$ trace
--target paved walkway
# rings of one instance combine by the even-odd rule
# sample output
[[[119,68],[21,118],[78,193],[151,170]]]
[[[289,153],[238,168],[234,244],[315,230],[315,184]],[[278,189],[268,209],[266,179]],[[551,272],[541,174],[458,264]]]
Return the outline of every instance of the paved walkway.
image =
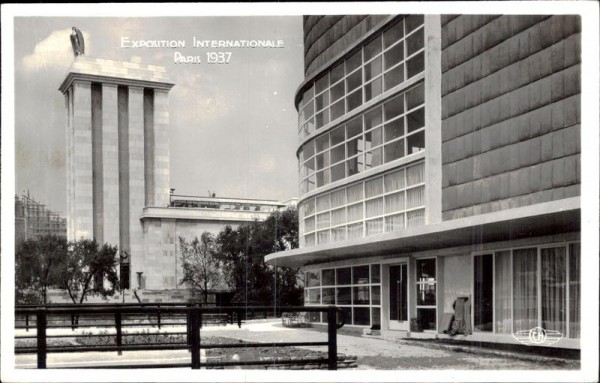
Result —
[[[579,363],[572,361],[531,361],[510,357],[458,352],[443,348],[439,349],[404,341],[390,341],[367,337],[338,334],[338,353],[357,356],[359,369],[530,369],[579,369]],[[254,320],[244,324],[240,330],[236,325],[203,327],[201,336],[220,336],[252,342],[298,342],[327,341],[327,333],[311,329],[282,327],[280,320]],[[48,354],[48,366],[89,365],[109,362],[116,364],[133,363],[137,364],[160,363],[188,363],[191,355],[185,350],[179,351],[146,351],[124,352],[121,357],[114,353]],[[17,367],[35,367],[35,355],[17,355]],[[163,328],[163,331],[185,331],[185,328]],[[328,351],[325,347],[305,347],[320,351]],[[60,330],[69,333],[71,330]]]

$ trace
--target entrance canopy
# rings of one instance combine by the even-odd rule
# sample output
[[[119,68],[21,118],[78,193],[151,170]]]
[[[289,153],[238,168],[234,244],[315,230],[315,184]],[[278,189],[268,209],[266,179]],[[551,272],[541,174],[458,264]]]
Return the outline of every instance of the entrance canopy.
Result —
[[[580,197],[565,199],[446,221],[410,228],[400,231],[326,244],[307,247],[269,254],[265,259],[269,264],[286,267],[298,267],[318,263],[390,254],[398,254],[479,244],[580,231]]]

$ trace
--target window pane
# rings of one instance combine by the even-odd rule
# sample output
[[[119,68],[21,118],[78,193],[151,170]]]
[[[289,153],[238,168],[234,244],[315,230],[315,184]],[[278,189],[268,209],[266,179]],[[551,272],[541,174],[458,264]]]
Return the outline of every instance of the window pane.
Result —
[[[318,289],[307,289],[305,295],[306,303],[311,304],[320,304],[320,289],[316,288]]]
[[[321,231],[317,233],[318,235],[318,244],[324,244],[329,243],[329,230],[324,230],[326,231]]]
[[[580,302],[580,243],[569,245],[569,338],[580,338],[580,313],[581,309]]]
[[[398,193],[392,194],[385,197],[385,210],[386,214],[391,213],[402,211],[404,210],[404,192],[400,192]]]
[[[553,330],[558,331],[562,334],[566,333],[566,247],[557,247],[555,248],[545,248],[541,249],[541,271],[542,327],[546,330]]]
[[[347,156],[351,157],[363,151],[362,144],[362,137],[358,137],[347,142],[346,146]]]
[[[362,104],[362,91],[363,90],[359,89],[358,90],[346,97],[347,104],[347,108],[348,112],[354,109]]]
[[[377,149],[376,149],[366,153],[365,160],[365,168],[368,169],[381,165],[382,163],[383,157],[382,159],[383,148],[379,148]]]
[[[383,213],[383,198],[376,198],[376,199],[365,201],[366,207],[366,218],[368,218],[380,215]]]
[[[371,283],[380,283],[380,265],[378,264],[372,264],[371,267]]]
[[[366,181],[365,184],[365,194],[366,198],[369,198],[377,196],[383,193],[383,177],[379,177]]]
[[[335,270],[333,269],[324,269],[323,271],[322,269],[323,286],[331,286],[335,285]]]
[[[345,101],[346,100],[342,99],[331,106],[330,110],[330,114],[331,118],[332,121],[339,117],[343,115],[345,111]]]
[[[400,140],[396,141],[389,144],[385,145],[385,163],[387,163],[400,158],[404,157],[404,140]]]
[[[351,138],[358,134],[362,133],[362,118],[358,117],[346,124],[347,138]]]
[[[495,253],[495,303],[496,333],[503,334],[511,334],[511,317],[512,313],[511,302],[511,288],[512,282],[510,264],[511,251],[503,251]]]
[[[349,239],[359,238],[363,237],[363,224],[361,223],[356,223],[358,224],[348,225],[348,230],[347,234]]]
[[[404,178],[404,169],[388,174],[384,176],[385,192],[389,192],[401,189],[405,187]]]
[[[474,328],[480,331],[492,332],[493,328],[493,254],[487,254],[474,257]]]
[[[404,135],[404,122],[402,117],[398,119],[393,121],[385,125],[385,141],[388,142]]]
[[[384,45],[386,48],[392,45],[402,38],[404,34],[403,29],[404,28],[403,24],[403,20],[401,20],[395,24],[383,33]]]
[[[424,204],[424,186],[420,186],[422,187],[419,187],[407,190],[407,194],[406,196],[407,200],[406,207],[408,209],[416,207],[423,206]]]
[[[319,187],[323,186],[329,183],[330,182],[329,177],[329,173],[330,173],[329,169],[326,169],[326,170],[318,172],[316,175],[316,186]]]
[[[366,221],[366,235],[368,236],[378,234],[383,232],[383,218],[378,218],[380,219],[369,220],[371,221]]]
[[[331,203],[331,207],[337,207],[345,204],[346,202],[346,198],[345,189],[341,189],[330,194]]]
[[[428,306],[434,306],[436,303],[436,286],[435,281],[431,283],[421,283],[417,284],[417,305]]]
[[[425,149],[425,136],[424,131],[422,131],[411,135],[407,137],[407,149],[408,155],[415,153],[416,153]]]
[[[303,99],[307,101],[307,102],[313,98],[314,94],[314,86],[310,86],[312,87],[310,88],[304,93],[303,98]]]
[[[338,145],[338,146],[331,149],[331,163],[336,163],[344,159],[345,157],[345,147],[342,143],[342,145]],[[343,170],[343,165],[342,168]]]
[[[325,125],[329,122],[329,111],[330,110],[326,109],[317,114],[315,117],[315,129],[319,129]]]
[[[362,64],[362,54],[361,50],[356,51],[351,57],[346,60],[346,74],[350,73],[357,68]]]
[[[332,219],[332,225],[337,225],[342,224],[346,222],[346,210],[345,208],[341,208],[336,210],[332,211],[332,216],[331,221]]]
[[[424,216],[425,212],[426,211],[423,209],[408,212],[406,215],[406,222],[408,227],[410,227],[419,226],[424,224]]]
[[[361,155],[356,157],[352,158],[347,161],[346,162],[346,168],[347,176],[350,176],[358,173],[363,171],[364,169],[364,165],[362,161],[363,156]]]
[[[410,186],[424,182],[424,163],[420,163],[420,164],[407,168],[407,185]]]
[[[385,52],[384,57],[384,62],[386,70],[394,66],[403,60],[404,56],[404,46],[403,42],[399,43],[389,50]]]
[[[362,202],[358,204],[352,205],[347,208],[348,222],[351,222],[359,220],[363,218],[363,207]]]
[[[306,272],[305,277],[305,284],[307,287],[311,287],[320,286],[320,272],[318,271],[308,271],[310,272]]]
[[[436,309],[428,308],[417,308],[417,320],[423,330],[436,330]]]
[[[322,291],[322,303],[325,304],[335,304],[335,288],[323,288]]]
[[[344,89],[344,82],[340,82],[332,87],[330,90],[331,100],[335,101],[344,96],[345,92]]]
[[[344,77],[344,63],[342,62],[332,69],[330,73],[330,79],[332,85]]]
[[[401,83],[404,81],[404,68],[402,64],[388,72],[384,76],[384,80],[385,90],[388,90]]]
[[[422,25],[424,22],[424,17],[425,16],[416,14],[417,15],[412,15],[408,16],[405,18],[406,28],[406,34]]]
[[[351,304],[351,288],[349,287],[343,287],[341,288],[336,288],[336,297],[337,305]]]
[[[356,72],[352,74],[346,78],[346,88],[348,93],[360,86],[362,83],[362,75],[361,71],[356,71]]]
[[[380,328],[381,326],[381,310],[382,309],[373,307],[374,308],[371,308],[372,327],[375,327]]]
[[[396,97],[384,105],[384,110],[385,120],[388,121],[398,116],[403,113],[404,109],[404,95],[399,95],[401,96]]]
[[[315,244],[315,233],[307,235],[304,236],[305,240],[305,245],[308,246],[314,246]]]
[[[310,217],[305,220],[305,228],[306,232],[310,232],[315,230],[315,217]]]
[[[514,321],[513,332],[524,330],[529,330],[538,326],[537,309],[537,265],[537,248],[525,249],[514,250],[513,255],[513,315]]]
[[[332,238],[332,242],[344,240],[346,239],[346,227],[340,227],[336,228],[332,228],[331,230]]]
[[[411,55],[424,47],[424,30],[422,27],[421,29],[412,34],[406,38],[407,52],[407,56]]]
[[[420,84],[419,86],[413,88],[406,93],[406,99],[407,109],[409,110],[424,103],[424,85]]]
[[[382,71],[381,66],[382,60],[380,56],[369,63],[365,65],[364,69],[365,79],[365,83],[381,74]]]
[[[365,134],[365,150],[369,150],[373,147],[375,147],[381,145],[383,140],[381,127],[371,130]]]
[[[435,258],[430,258],[428,259],[417,259],[416,262],[417,278],[417,282],[436,281],[436,262]]]
[[[363,266],[356,266],[352,267],[353,279],[353,284],[368,284],[369,282],[369,268],[368,264]]]
[[[317,198],[316,204],[318,213],[319,212],[321,212],[330,208],[330,199],[329,194],[328,194],[317,197]]]
[[[344,178],[345,176],[345,163],[343,162],[338,164],[331,167],[331,182],[334,182]],[[343,150],[343,144],[341,147],[342,147]]]
[[[329,152],[326,151],[316,156],[316,162],[317,170],[323,169],[325,167],[329,166]]]
[[[320,78],[316,81],[315,89],[317,94],[321,92],[326,89],[329,85],[329,77],[327,73],[325,75]]]
[[[345,130],[344,126],[341,126],[331,131],[330,135],[331,141],[331,146],[334,146],[344,141],[345,139]]]
[[[369,319],[370,315],[370,312],[368,307],[354,307],[353,310],[354,315],[353,318],[353,324],[356,325],[361,325],[366,326],[370,325]]]
[[[317,215],[317,229],[319,229],[328,228],[330,225],[330,216],[329,212],[325,213],[324,213]]]
[[[358,286],[353,288],[353,303],[356,304],[366,304],[368,305],[370,301],[370,293],[369,286]]]
[[[385,231],[387,232],[391,232],[400,230],[404,229],[405,225],[404,224],[404,214],[399,214],[391,216],[385,217],[385,225],[386,223]]]
[[[365,102],[370,100],[375,97],[376,97],[382,93],[382,78],[380,77],[365,85]]]
[[[305,114],[307,118],[308,118],[314,114],[314,101],[310,101],[306,106],[304,109]]]
[[[378,106],[378,107],[372,110],[365,114],[364,121],[365,119],[365,130],[368,130],[380,124],[381,124],[382,120],[381,112],[382,112],[381,106]]]
[[[372,286],[371,289],[371,304],[376,305],[380,305],[381,303],[381,290],[380,286]]]
[[[369,60],[374,57],[381,52],[382,48],[382,42],[381,35],[380,35],[364,47],[364,60],[365,62]]]
[[[316,110],[320,110],[327,106],[329,103],[329,92],[327,91],[317,96],[315,100],[316,104]]]
[[[304,155],[307,159],[314,155],[314,140],[311,140],[303,147]]]
[[[324,134],[320,136],[315,140],[316,144],[316,152],[320,152],[328,148],[329,146],[329,134]]]
[[[339,285],[350,285],[351,283],[351,271],[350,267],[345,267],[347,268],[340,268],[336,269],[336,284]],[[340,304],[340,302],[337,303]]]
[[[363,199],[363,187],[362,183],[358,183],[347,188],[347,195],[348,203],[351,203],[359,201]]]
[[[410,78],[417,74],[422,72],[424,69],[424,56],[423,52],[422,52],[408,60],[406,65],[407,69],[407,78]]]
[[[305,208],[305,216],[308,216],[314,214],[315,210],[315,204],[314,199],[310,199],[303,205]]]
[[[421,128],[424,127],[424,108],[421,108],[417,110],[412,112],[407,115],[407,130],[409,133],[416,130]]]

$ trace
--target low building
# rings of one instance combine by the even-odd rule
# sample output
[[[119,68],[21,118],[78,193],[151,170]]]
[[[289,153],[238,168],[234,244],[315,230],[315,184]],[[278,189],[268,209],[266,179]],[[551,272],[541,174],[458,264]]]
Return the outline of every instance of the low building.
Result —
[[[512,334],[540,327],[562,337],[555,347],[579,348],[580,331],[580,197],[581,27],[578,15],[387,15],[319,16],[304,16],[305,56],[305,79],[297,90],[295,103],[299,113],[298,135],[300,248],[267,256],[267,262],[280,266],[302,266],[305,271],[305,305],[336,305],[344,311],[348,329],[380,328],[385,337],[448,337],[455,333],[463,339],[491,342],[518,343]],[[314,322],[324,322],[325,318],[313,317]]]
[[[15,195],[15,243],[31,239],[38,239],[43,236],[48,235],[53,235],[62,237],[66,237],[66,218],[61,217],[59,213],[50,210],[43,204],[35,200],[28,195],[22,195],[21,198]]]

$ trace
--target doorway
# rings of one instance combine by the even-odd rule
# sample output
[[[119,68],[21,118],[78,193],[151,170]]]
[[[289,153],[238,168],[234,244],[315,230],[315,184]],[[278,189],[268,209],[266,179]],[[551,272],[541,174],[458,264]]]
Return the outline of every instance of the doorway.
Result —
[[[400,330],[409,331],[408,310],[408,268],[406,263],[389,266],[389,330]]]

